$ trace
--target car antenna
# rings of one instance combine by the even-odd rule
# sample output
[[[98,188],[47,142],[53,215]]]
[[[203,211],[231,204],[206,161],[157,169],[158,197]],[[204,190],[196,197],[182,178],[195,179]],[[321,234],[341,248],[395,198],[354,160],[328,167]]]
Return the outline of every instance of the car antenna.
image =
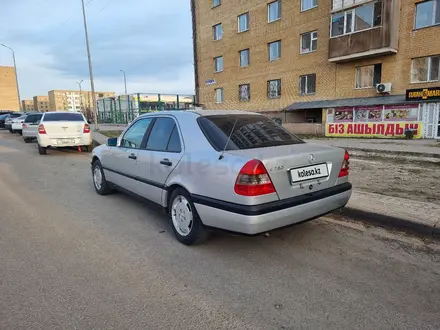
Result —
[[[236,118],[236,119],[229,135],[223,150],[220,155],[219,157],[219,161],[220,160],[224,158],[224,154],[226,150],[227,146],[228,145],[233,133],[234,133],[235,128],[238,121],[238,118]]]

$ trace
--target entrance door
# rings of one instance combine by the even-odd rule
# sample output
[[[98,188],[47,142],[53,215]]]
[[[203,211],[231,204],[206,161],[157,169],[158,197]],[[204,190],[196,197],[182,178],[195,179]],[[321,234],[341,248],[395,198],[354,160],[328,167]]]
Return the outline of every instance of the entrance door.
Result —
[[[437,115],[436,113],[437,122],[436,139],[440,139],[440,104],[437,104],[437,110],[436,108]]]
[[[423,137],[428,139],[432,139],[436,138],[438,134],[439,116],[439,103],[425,103],[421,105],[422,110],[423,132]]]

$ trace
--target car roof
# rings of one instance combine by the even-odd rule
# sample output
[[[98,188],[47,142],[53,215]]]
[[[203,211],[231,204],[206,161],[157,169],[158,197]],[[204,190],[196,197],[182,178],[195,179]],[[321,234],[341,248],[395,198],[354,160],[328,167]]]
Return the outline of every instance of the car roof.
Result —
[[[152,115],[156,116],[159,115],[170,115],[174,116],[178,118],[182,118],[195,115],[204,117],[208,116],[221,115],[264,115],[258,113],[246,111],[234,110],[200,110],[190,109],[188,110],[178,110],[160,111],[143,114],[142,117]]]
[[[44,112],[44,114],[81,114],[82,116],[82,113],[80,112],[62,111],[51,111],[47,112]]]

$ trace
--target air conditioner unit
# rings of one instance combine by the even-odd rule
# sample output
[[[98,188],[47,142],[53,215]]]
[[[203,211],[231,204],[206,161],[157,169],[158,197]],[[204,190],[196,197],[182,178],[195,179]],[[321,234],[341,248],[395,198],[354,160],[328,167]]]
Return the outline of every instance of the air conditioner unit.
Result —
[[[392,92],[391,91],[392,87],[392,83],[380,83],[376,85],[376,92],[381,94],[386,93]]]

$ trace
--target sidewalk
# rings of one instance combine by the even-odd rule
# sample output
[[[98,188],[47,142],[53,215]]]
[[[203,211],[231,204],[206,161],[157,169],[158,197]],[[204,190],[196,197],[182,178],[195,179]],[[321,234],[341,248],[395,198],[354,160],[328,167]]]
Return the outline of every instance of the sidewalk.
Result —
[[[414,156],[432,158],[440,158],[440,142],[433,140],[400,140],[378,139],[339,139],[336,138],[332,139],[315,139],[305,140],[310,143],[311,143],[341,147],[346,149],[349,151],[356,151],[378,153],[389,153],[402,156]]]
[[[341,215],[373,225],[406,231],[424,236],[433,236],[440,239],[440,205],[431,203],[415,201],[413,200],[354,190],[351,198],[345,209],[339,214],[334,215],[337,216]]]

